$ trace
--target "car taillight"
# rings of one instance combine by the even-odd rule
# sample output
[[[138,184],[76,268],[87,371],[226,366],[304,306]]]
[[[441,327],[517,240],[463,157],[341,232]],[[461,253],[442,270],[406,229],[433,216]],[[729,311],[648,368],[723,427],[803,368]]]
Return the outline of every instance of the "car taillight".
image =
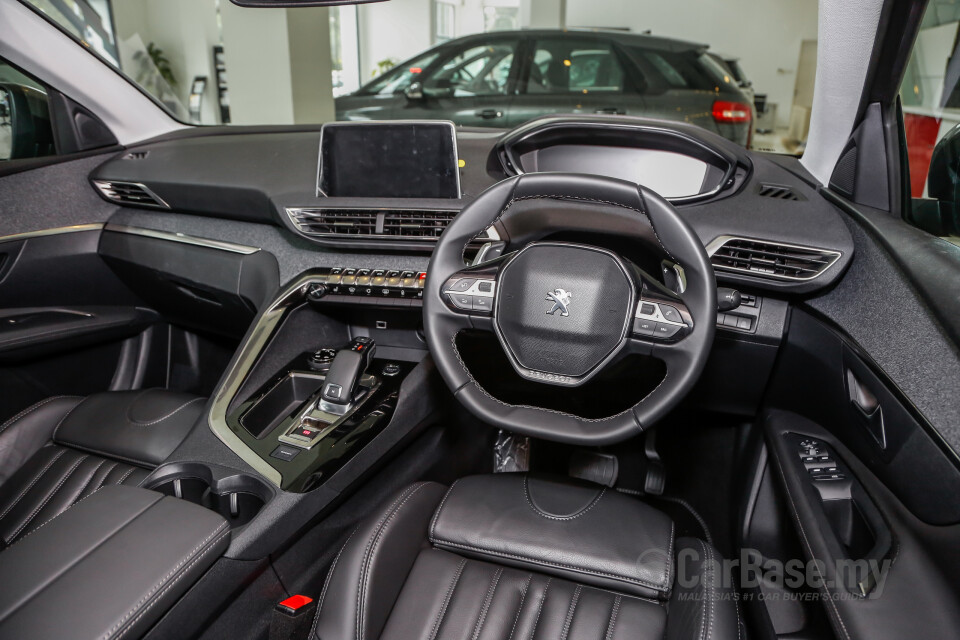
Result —
[[[712,115],[715,121],[719,123],[739,123],[750,122],[752,119],[752,112],[749,105],[740,102],[724,101],[714,101],[712,108]]]

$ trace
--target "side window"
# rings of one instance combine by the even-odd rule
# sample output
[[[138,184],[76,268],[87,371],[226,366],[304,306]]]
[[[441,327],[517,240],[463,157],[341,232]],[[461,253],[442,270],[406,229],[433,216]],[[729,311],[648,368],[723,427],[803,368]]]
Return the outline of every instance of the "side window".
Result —
[[[517,41],[499,41],[488,45],[475,46],[460,50],[445,61],[423,81],[424,95],[436,97],[461,97],[503,95],[507,95],[511,68],[513,64]]]
[[[609,43],[567,38],[545,39],[537,40],[525,92],[532,94],[588,93],[592,92],[619,93],[624,91],[624,71],[620,61]]]
[[[55,155],[56,151],[46,88],[35,80],[0,58],[0,161]]]
[[[905,188],[909,189],[912,206],[904,213],[908,222],[933,234],[958,242],[960,237],[960,52],[956,44],[960,31],[956,16],[927,10],[900,89],[906,147],[903,155],[905,172],[909,171],[909,182],[905,181]]]
[[[629,51],[643,73],[655,87],[661,90],[678,89],[692,89],[710,91],[715,91],[717,84],[723,82],[724,73],[708,55],[695,50],[675,52],[664,49],[658,50],[634,47]]]

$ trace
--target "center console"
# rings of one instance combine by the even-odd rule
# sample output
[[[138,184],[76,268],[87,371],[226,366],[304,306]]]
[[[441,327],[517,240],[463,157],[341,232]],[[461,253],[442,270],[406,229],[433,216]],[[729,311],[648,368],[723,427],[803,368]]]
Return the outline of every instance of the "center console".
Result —
[[[400,313],[407,304],[419,303],[425,274],[369,269],[340,268],[311,270],[290,284],[259,318],[212,402],[210,426],[216,436],[271,483],[285,491],[304,494],[324,483],[390,423],[399,402],[401,384],[427,352],[417,336],[419,313]]]

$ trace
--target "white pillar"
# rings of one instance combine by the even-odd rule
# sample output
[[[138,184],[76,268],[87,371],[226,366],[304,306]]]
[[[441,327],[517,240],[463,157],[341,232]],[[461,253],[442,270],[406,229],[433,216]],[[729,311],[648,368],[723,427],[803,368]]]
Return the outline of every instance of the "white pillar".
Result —
[[[525,28],[566,28],[567,0],[521,0],[520,14],[521,18],[521,25]]]
[[[221,2],[223,39],[232,124],[284,124],[319,123],[335,119],[331,83],[331,60],[328,10],[319,8],[297,9],[254,9],[238,7],[229,2]]]

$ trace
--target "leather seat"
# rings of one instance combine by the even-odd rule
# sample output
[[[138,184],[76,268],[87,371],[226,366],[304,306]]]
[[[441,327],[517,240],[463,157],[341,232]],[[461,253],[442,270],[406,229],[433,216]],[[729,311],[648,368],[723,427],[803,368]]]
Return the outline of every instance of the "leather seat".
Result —
[[[26,409],[0,426],[0,546],[8,546],[105,485],[139,485],[155,467],[162,463],[184,439],[199,417],[204,407],[203,398],[159,389],[136,391],[105,392],[86,397],[60,396],[49,398]]]
[[[465,477],[450,488],[424,481],[401,492],[383,512],[365,522],[352,534],[330,567],[311,632],[312,639],[397,640],[619,640],[653,638],[673,640],[727,640],[741,638],[739,608],[729,576],[723,569],[718,552],[702,541],[691,538],[674,539],[673,522],[664,514],[631,497],[595,485],[516,474]]]

